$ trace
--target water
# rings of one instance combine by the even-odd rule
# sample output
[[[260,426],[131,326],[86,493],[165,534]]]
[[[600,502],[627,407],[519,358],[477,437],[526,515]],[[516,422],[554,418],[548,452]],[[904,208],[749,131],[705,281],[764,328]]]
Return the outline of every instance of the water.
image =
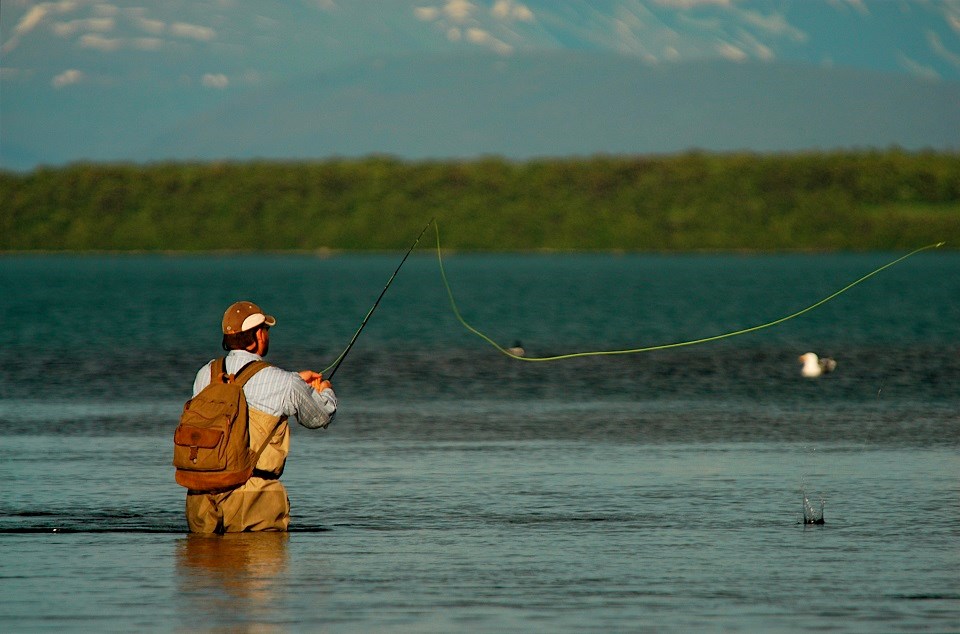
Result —
[[[296,428],[285,478],[294,510],[290,535],[188,536],[170,463],[172,429],[197,367],[218,353],[220,313],[236,298],[254,299],[278,317],[269,360],[286,367],[322,369],[339,354],[392,272],[401,256],[6,256],[0,265],[0,471],[5,493],[0,499],[0,622],[11,631],[652,631],[956,631],[960,624],[960,419],[960,254],[940,252],[913,257],[810,314],[769,330],[711,344],[641,355],[527,365],[507,359],[459,327],[450,312],[433,257],[423,252],[409,259],[335,379],[342,411],[326,433]],[[770,321],[808,305],[893,258],[895,254],[754,256],[456,255],[445,261],[463,315],[506,345],[520,338],[530,354],[642,346],[713,335]],[[837,371],[815,380],[801,379],[797,357],[808,349],[838,359]],[[824,525],[804,524],[804,497],[817,512],[822,498]]]

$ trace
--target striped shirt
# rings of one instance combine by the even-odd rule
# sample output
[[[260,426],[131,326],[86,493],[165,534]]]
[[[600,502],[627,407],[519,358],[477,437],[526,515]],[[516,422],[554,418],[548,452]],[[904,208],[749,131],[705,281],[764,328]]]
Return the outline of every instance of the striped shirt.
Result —
[[[333,390],[328,388],[319,393],[304,381],[299,374],[271,366],[261,370],[249,379],[243,389],[248,405],[253,408],[273,416],[284,417],[295,416],[299,424],[310,429],[326,428],[333,419],[337,409],[337,399]],[[258,355],[242,350],[232,350],[226,356],[226,372],[235,373],[247,363],[262,359]],[[193,388],[194,397],[209,384],[211,379],[212,360],[198,371]]]

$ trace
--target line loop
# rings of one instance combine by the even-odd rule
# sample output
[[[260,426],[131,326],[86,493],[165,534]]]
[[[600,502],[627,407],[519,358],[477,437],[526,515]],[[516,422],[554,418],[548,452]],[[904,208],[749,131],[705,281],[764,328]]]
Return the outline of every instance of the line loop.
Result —
[[[464,319],[457,305],[444,268],[441,250],[440,236],[438,223],[434,222],[436,237],[436,251],[441,277],[446,290],[453,313],[463,327],[492,346],[504,355],[519,361],[530,362],[549,362],[584,357],[636,354],[703,344],[750,333],[773,327],[801,316],[821,306],[881,272],[920,252],[941,247],[945,242],[928,245],[915,250],[888,263],[870,272],[828,296],[794,313],[766,323],[721,334],[692,340],[635,348],[576,352],[544,357],[531,357],[516,355],[470,324]]]

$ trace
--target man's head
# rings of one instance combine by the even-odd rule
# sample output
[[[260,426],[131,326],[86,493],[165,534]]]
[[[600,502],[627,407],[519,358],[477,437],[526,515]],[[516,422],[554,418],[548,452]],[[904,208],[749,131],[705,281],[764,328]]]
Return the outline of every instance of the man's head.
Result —
[[[222,321],[223,340],[222,345],[225,350],[247,350],[262,355],[266,354],[269,342],[267,332],[270,327],[276,324],[276,319],[272,316],[267,314],[257,305],[248,301],[240,301],[233,304],[225,311]]]

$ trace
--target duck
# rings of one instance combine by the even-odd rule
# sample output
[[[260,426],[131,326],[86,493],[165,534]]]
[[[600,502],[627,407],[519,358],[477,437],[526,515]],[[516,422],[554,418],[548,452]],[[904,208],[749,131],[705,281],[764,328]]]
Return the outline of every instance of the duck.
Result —
[[[818,377],[825,373],[831,372],[836,368],[837,363],[834,359],[827,357],[821,358],[816,354],[812,352],[807,352],[800,356],[798,360],[803,364],[801,371],[802,376],[810,378]]]
[[[525,350],[523,347],[521,342],[518,340],[513,343],[511,347],[507,348],[507,352],[515,356],[520,357],[525,356]]]

